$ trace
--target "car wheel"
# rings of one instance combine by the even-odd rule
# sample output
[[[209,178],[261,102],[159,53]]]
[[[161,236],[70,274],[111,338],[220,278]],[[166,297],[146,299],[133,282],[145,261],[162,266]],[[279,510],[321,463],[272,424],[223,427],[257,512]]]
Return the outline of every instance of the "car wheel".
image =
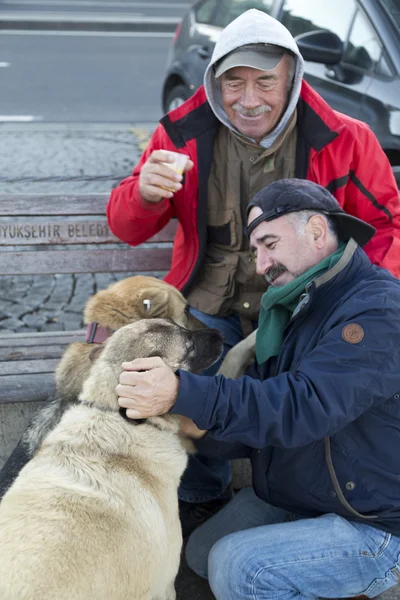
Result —
[[[400,191],[400,166],[394,166],[392,167],[395,177],[399,189]]]
[[[165,103],[165,112],[168,112],[182,105],[191,95],[189,90],[184,84],[180,84],[175,86],[167,93]]]

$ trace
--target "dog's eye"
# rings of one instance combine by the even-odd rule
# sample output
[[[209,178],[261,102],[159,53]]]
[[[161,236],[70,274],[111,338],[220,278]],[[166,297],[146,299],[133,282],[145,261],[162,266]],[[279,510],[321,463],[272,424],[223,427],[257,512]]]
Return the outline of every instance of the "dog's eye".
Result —
[[[184,309],[184,312],[187,317],[189,313],[189,306],[187,303]]]

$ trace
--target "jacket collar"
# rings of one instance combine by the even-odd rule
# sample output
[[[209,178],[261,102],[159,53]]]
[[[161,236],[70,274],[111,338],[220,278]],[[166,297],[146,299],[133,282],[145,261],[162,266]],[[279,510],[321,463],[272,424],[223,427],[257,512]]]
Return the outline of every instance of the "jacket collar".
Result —
[[[358,244],[351,238],[347,244],[345,249],[340,259],[333,267],[314,279],[305,286],[305,293],[301,295],[300,300],[293,312],[292,319],[296,317],[307,305],[309,308],[311,295],[321,286],[329,282],[346,268],[350,262],[358,248]]]
[[[358,247],[358,245],[352,237],[348,242],[344,251],[341,257],[337,263],[330,269],[318,277],[309,284],[309,286],[314,285],[315,288],[317,288],[333,279],[337,275],[346,268],[353,257]]]

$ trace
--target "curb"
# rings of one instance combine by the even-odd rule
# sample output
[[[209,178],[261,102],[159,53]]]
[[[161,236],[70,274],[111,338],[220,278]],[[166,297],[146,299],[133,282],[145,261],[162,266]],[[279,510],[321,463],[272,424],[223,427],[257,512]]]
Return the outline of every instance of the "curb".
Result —
[[[133,18],[128,15],[118,16],[101,16],[85,15],[72,17],[65,14],[56,15],[43,13],[39,16],[35,14],[4,13],[0,14],[0,30],[54,30],[101,31],[126,32],[168,32],[173,33],[180,22],[182,18],[172,17],[137,17]]]

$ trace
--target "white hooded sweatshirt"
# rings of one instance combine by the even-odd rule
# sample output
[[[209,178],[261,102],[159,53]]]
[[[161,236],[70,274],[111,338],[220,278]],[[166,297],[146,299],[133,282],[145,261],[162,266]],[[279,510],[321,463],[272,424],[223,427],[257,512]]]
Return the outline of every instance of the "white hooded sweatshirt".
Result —
[[[222,100],[219,81],[214,76],[214,65],[224,56],[243,45],[262,43],[281,47],[290,51],[295,55],[296,67],[288,105],[277,126],[258,143],[263,147],[267,149],[271,147],[274,142],[286,127],[296,107],[299,98],[304,69],[304,62],[294,39],[285,26],[275,19],[260,10],[250,9],[231,22],[222,32],[215,46],[213,54],[204,76],[204,86],[208,101],[216,117],[226,126],[236,133],[242,135],[230,122],[222,106]],[[252,142],[256,140],[249,138]]]

